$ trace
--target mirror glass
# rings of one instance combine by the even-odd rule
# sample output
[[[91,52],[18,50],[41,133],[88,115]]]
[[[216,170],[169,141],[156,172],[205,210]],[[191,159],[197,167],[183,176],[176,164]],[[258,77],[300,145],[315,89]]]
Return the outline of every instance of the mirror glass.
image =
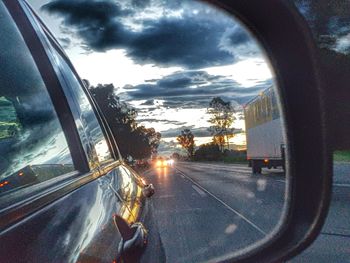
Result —
[[[274,73],[261,46],[240,22],[226,13],[207,4],[195,1],[165,1],[160,0],[138,1],[42,1],[32,0],[31,3],[64,47],[81,77],[85,80],[101,109],[112,109],[113,115],[105,114],[115,136],[123,158],[142,175],[143,180],[154,185],[155,193],[151,200],[158,229],[167,262],[187,262],[216,261],[222,257],[253,245],[267,237],[279,224],[285,203],[286,177],[285,171],[286,145],[284,137],[283,125]]]

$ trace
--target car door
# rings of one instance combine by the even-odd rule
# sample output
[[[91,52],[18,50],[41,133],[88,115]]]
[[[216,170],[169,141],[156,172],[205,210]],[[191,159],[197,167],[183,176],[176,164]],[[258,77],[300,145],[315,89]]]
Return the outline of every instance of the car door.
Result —
[[[65,55],[47,31],[40,24],[25,3],[14,1],[5,1],[0,3],[2,39],[1,54],[5,67],[1,72],[1,109],[6,121],[1,138],[1,148],[3,153],[1,181],[0,242],[1,251],[6,251],[0,261],[4,262],[110,262],[119,259],[118,248],[122,238],[115,224],[115,215],[119,215],[129,224],[136,221],[141,211],[141,185],[136,182],[120,160],[113,138],[108,137],[105,125],[88,94]],[[13,141],[16,146],[9,146]]]

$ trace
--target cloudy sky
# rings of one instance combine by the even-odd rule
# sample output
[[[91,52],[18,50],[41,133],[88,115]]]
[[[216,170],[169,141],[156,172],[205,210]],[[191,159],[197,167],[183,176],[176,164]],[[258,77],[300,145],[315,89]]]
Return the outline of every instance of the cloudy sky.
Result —
[[[206,110],[211,99],[217,95],[236,106],[236,120],[233,127],[237,128],[237,135],[232,139],[232,143],[240,145],[244,144],[244,122],[240,108],[246,102],[271,85],[273,81],[273,74],[265,57],[257,43],[238,22],[221,11],[195,1],[165,0],[125,0],[121,1],[107,0],[57,0],[53,1],[29,0],[30,3],[59,40],[82,78],[88,79],[92,85],[113,83],[116,88],[116,92],[122,99],[139,110],[138,121],[148,127],[153,127],[162,133],[163,141],[160,150],[169,153],[176,148],[175,138],[185,127],[191,129],[197,138],[197,145],[210,141],[209,125]]]

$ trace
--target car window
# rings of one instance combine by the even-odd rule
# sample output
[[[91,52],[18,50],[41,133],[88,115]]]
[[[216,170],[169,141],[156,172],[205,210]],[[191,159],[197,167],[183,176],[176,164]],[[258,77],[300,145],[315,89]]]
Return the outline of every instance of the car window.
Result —
[[[56,58],[59,62],[65,80],[67,84],[65,91],[74,101],[75,106],[78,107],[79,114],[84,134],[80,137],[85,137],[86,134],[88,140],[93,144],[95,152],[99,162],[104,162],[110,160],[112,157],[109,148],[108,144],[98,121],[96,117],[93,109],[80,83],[70,67],[66,61],[56,49],[53,49],[53,53]]]
[[[57,41],[53,39],[51,34],[48,30],[28,8],[28,11],[31,18],[40,33],[41,38],[50,58],[55,66],[55,69],[61,82],[69,104],[71,108],[82,143],[88,156],[90,167],[94,168],[99,165],[98,162],[101,163],[112,159],[112,155],[110,151],[109,146],[102,130],[99,122],[96,117],[94,110],[84,90],[82,85],[67,59],[65,55],[62,56],[62,49],[57,46]]]
[[[74,170],[72,159],[65,136],[44,83],[30,52],[11,17],[1,1],[0,9],[0,90],[0,193],[39,183]]]

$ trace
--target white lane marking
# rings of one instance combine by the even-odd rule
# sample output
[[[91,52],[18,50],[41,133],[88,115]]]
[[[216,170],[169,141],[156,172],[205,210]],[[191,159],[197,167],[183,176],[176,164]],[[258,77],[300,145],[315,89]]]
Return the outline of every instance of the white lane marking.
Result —
[[[208,195],[198,187],[196,185],[192,185],[192,187],[201,197],[205,197]]]
[[[191,178],[189,177],[180,170],[176,168],[176,170],[190,181],[199,188],[206,193],[212,197],[217,201],[227,208],[229,210],[241,218],[254,228],[261,233],[266,236],[267,234],[267,233],[251,221],[243,215],[236,210],[230,206],[213,194],[196,182]]]
[[[285,183],[285,180],[277,179],[274,181],[278,182]]]
[[[154,197],[161,198],[173,198],[176,196],[174,195],[159,195],[161,196],[156,196]]]
[[[333,186],[342,187],[350,187],[350,184],[344,183],[334,183]]]
[[[250,174],[248,173],[252,174],[251,169],[241,169],[237,168],[239,169],[233,168],[235,169],[228,169],[226,166],[225,168],[219,167],[208,167],[205,169],[210,170],[225,172],[239,173]],[[202,171],[203,168],[199,169],[195,167],[190,167],[192,168],[187,167],[183,167],[185,168],[194,170],[198,170]]]

